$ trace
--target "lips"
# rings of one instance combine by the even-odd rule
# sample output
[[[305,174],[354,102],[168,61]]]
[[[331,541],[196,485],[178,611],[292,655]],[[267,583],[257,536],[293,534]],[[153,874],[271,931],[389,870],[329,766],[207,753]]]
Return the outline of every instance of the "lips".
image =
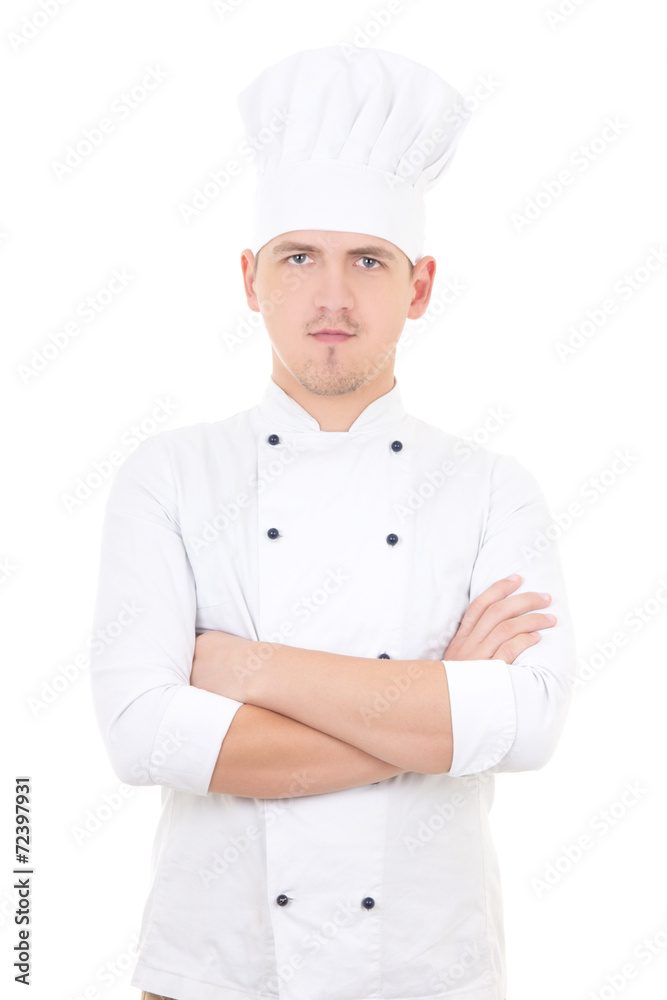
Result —
[[[334,328],[323,328],[322,330],[312,333],[311,336],[320,341],[333,343],[342,342],[353,337],[355,335],[342,330]]]

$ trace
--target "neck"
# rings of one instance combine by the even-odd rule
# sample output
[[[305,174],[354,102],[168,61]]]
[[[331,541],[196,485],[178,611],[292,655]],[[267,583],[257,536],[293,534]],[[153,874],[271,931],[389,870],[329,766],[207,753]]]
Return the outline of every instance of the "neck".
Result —
[[[286,369],[277,370],[273,368],[272,380],[310,414],[318,422],[321,431],[348,431],[353,423],[371,402],[389,392],[397,384],[393,371],[381,371],[375,379],[368,381],[353,391],[338,395],[324,395],[312,392],[305,387]]]

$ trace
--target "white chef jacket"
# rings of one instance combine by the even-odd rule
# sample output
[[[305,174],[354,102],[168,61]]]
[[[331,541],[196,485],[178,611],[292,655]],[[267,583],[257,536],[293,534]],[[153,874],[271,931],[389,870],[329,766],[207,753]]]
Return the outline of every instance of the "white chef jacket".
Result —
[[[91,678],[95,710],[114,772],[127,784],[161,786],[162,809],[152,854],[152,885],[145,905],[132,986],[179,1000],[445,1000],[505,1000],[506,990],[501,885],[488,817],[494,794],[494,773],[540,768],[550,759],[559,738],[571,696],[567,676],[576,658],[559,560],[546,501],[535,480],[515,458],[472,444],[407,414],[396,378],[392,389],[369,404],[347,431],[322,431],[314,418],[270,378],[258,404],[223,420],[162,431],[142,443],[117,471],[106,507],[94,628],[108,631],[92,655]],[[446,661],[453,727],[453,764],[447,774],[406,773],[348,790],[270,799],[207,792],[221,744],[241,702],[189,685],[196,634],[214,628],[252,639],[356,656],[440,660],[472,598],[511,572],[522,573],[520,590],[548,590],[558,622],[509,665],[500,660]]]

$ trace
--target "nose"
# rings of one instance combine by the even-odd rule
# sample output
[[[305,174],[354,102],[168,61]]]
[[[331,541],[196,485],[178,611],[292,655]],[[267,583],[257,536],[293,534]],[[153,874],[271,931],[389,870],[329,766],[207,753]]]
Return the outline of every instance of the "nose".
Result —
[[[315,281],[313,305],[319,309],[324,310],[331,314],[336,314],[342,310],[353,309],[354,303],[350,277],[347,273],[345,264],[330,261],[319,268]]]

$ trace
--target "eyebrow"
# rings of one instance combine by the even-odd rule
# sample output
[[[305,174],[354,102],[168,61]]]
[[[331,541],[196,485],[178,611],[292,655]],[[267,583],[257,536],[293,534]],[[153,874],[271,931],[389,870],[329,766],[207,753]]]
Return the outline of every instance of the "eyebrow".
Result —
[[[396,255],[391,251],[376,245],[371,244],[347,250],[347,256],[365,256],[392,261],[396,260]],[[310,253],[317,253],[321,252],[321,247],[307,244],[292,242],[282,242],[273,247],[270,255],[274,258],[288,251],[295,253],[305,252]]]

